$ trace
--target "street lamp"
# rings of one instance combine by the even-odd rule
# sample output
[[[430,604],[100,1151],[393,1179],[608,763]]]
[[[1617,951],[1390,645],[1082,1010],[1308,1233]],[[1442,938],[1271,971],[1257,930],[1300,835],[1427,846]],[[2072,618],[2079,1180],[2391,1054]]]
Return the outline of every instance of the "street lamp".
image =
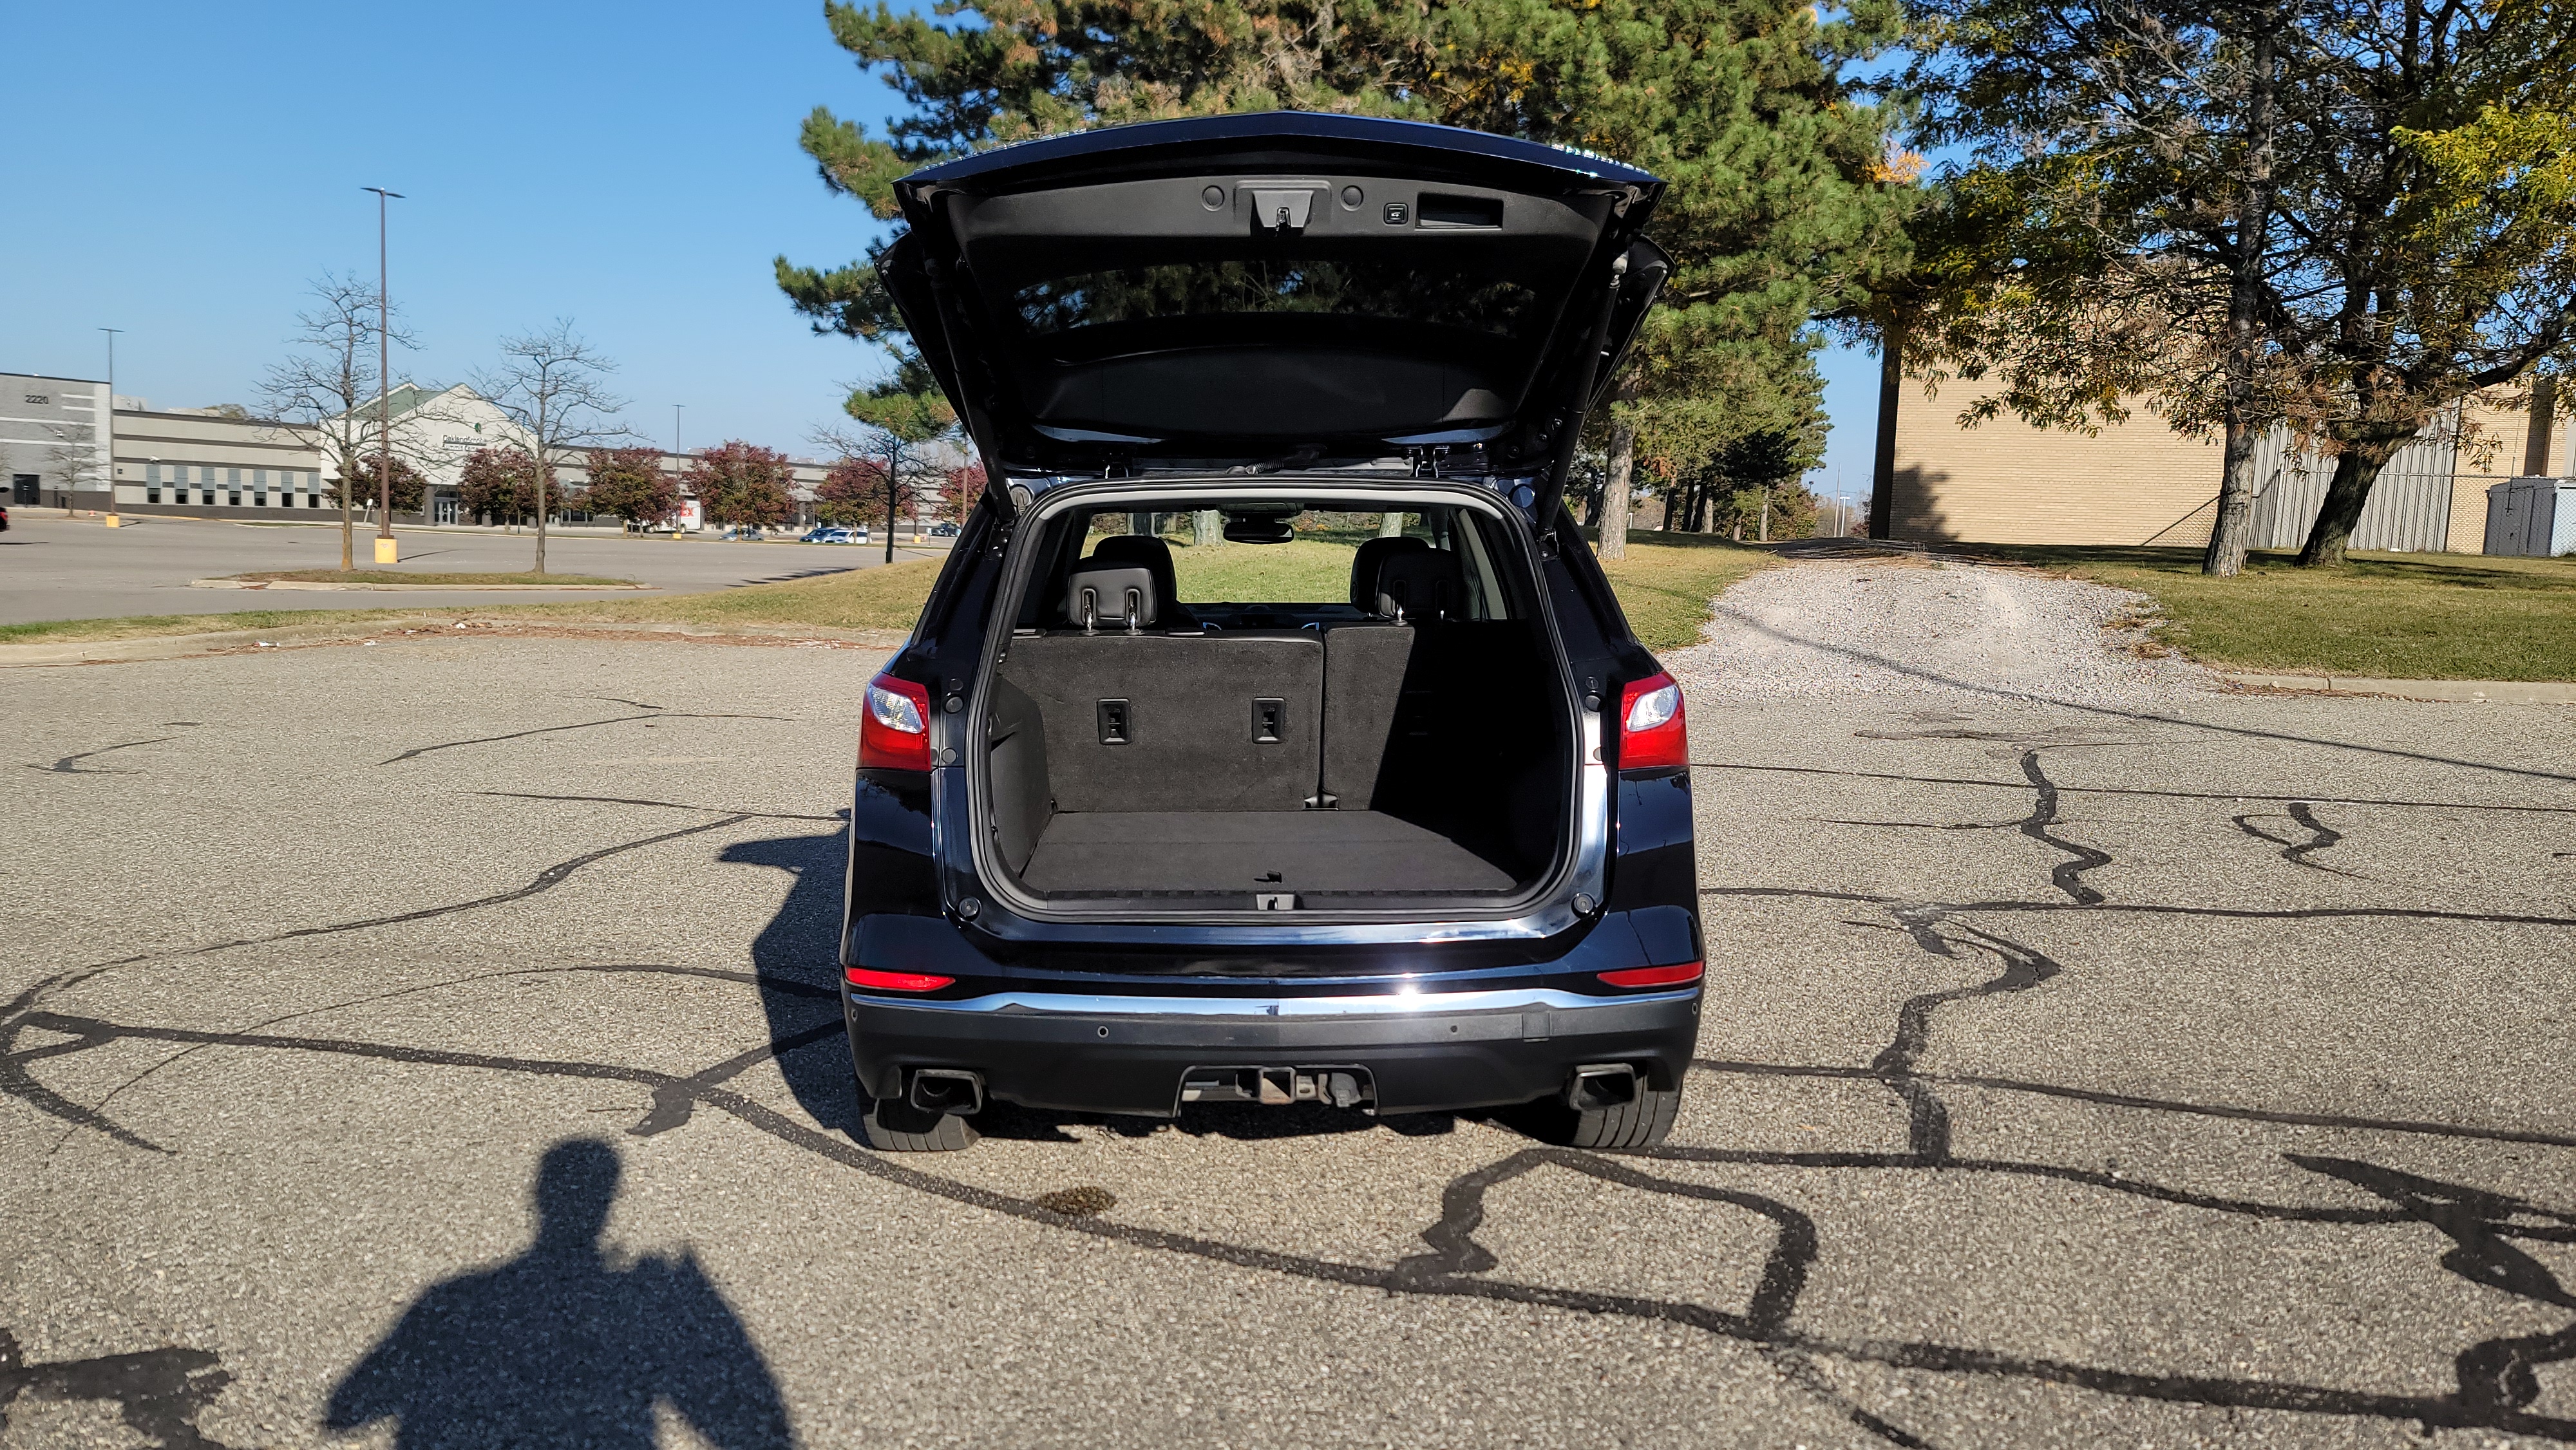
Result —
[[[398,548],[390,520],[390,457],[389,299],[386,238],[387,200],[405,198],[379,187],[361,187],[379,197],[379,332],[380,354],[379,381],[379,507],[380,527],[373,551],[376,564],[391,564],[398,561]]]
[[[107,379],[110,393],[106,413],[106,440],[107,476],[109,500],[104,522],[110,528],[121,527],[121,519],[116,508],[116,470],[114,453],[115,371],[113,338],[124,330],[100,326],[100,331],[107,334]]]

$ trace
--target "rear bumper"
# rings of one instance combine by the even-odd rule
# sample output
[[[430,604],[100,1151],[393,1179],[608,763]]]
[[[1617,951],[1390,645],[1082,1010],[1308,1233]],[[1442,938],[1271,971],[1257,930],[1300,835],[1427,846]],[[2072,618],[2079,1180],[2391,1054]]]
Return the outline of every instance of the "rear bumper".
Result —
[[[904,1000],[844,991],[845,1015],[858,1080],[872,1096],[899,1097],[906,1073],[917,1067],[965,1068],[983,1074],[988,1096],[1028,1107],[1160,1117],[1177,1116],[1182,1079],[1189,1069],[1215,1067],[1364,1068],[1374,1083],[1378,1112],[1395,1113],[1506,1106],[1556,1094],[1579,1063],[1634,1063],[1659,1088],[1679,1082],[1697,1037],[1700,993],[1694,989],[1602,999],[1549,989],[1520,988],[1397,997],[1148,997],[1016,991],[938,1002]]]

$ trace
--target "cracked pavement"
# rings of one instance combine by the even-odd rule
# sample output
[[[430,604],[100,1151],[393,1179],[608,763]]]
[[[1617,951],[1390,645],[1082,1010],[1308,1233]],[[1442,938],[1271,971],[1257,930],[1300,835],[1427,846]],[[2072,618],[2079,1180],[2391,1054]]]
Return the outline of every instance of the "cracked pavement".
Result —
[[[1326,1109],[1194,1109],[1176,1125],[994,1109],[969,1153],[886,1157],[859,1147],[831,978],[843,805],[868,650],[544,639],[442,640],[9,673],[14,773],[0,1007],[0,1446],[398,1443],[1025,1444],[2534,1445],[2576,1442],[2575,710],[2189,693],[2114,705],[1973,693],[1692,699],[1709,990],[1699,1062],[1669,1146],[1616,1157],[1541,1146],[1473,1115],[1380,1120]]]

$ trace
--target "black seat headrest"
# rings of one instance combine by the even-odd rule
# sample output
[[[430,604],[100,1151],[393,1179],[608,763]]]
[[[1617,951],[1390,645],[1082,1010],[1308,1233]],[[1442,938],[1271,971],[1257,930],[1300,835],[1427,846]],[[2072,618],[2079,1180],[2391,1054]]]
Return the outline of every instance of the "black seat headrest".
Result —
[[[1457,555],[1445,551],[1426,549],[1420,552],[1405,551],[1392,554],[1378,572],[1376,613],[1386,616],[1420,620],[1462,617],[1466,604],[1465,580]]]
[[[1158,601],[1168,603],[1177,596],[1175,568],[1171,549],[1163,539],[1149,535],[1128,534],[1103,538],[1094,545],[1086,567],[1128,566],[1145,568],[1150,574],[1156,587]]]
[[[1396,554],[1428,551],[1430,547],[1426,540],[1410,536],[1384,536],[1362,542],[1355,555],[1350,584],[1350,603],[1356,607],[1377,613],[1378,578],[1384,563]]]
[[[1076,571],[1069,577],[1065,611],[1069,621],[1090,630],[1102,625],[1115,625],[1132,632],[1155,623],[1159,610],[1156,586],[1150,571],[1142,567],[1087,568]]]

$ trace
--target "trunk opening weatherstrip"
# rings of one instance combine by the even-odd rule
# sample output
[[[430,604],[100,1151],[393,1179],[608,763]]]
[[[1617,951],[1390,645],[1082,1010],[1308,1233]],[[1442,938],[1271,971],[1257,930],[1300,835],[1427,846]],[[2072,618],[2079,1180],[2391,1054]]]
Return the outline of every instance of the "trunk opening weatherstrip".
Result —
[[[1341,495],[1383,502],[1443,503],[1477,508],[1515,532],[1523,566],[1543,575],[1538,540],[1490,485],[1470,480],[1369,480],[1283,473],[1253,484],[1232,476],[1089,480],[1048,490],[1015,522],[1002,576],[998,579],[964,722],[964,746],[955,765],[969,819],[981,824],[988,808],[982,762],[991,685],[1012,635],[1018,603],[1037,562],[1029,548],[1045,518],[1097,498],[1114,504],[1130,496],[1149,503],[1155,494],[1262,499],[1291,491],[1315,497]],[[1576,683],[1567,672],[1563,640],[1544,583],[1535,579],[1534,616],[1543,628],[1569,712],[1575,761],[1570,783],[1575,811],[1556,870],[1519,900],[1493,912],[1443,912],[1452,924],[1476,923],[1455,939],[1508,935],[1548,936],[1579,923],[1569,898],[1578,891],[1603,899],[1610,845],[1607,817],[1609,789],[1602,753],[1602,715],[1582,707]],[[1026,895],[987,858],[991,842],[982,828],[966,830],[954,863],[934,825],[945,903],[951,909],[971,881],[1015,915],[1033,922],[1073,925],[1101,919],[1096,914],[1059,912]],[[1253,912],[1207,913],[1151,914],[1172,926],[1239,927],[1266,914]],[[1402,920],[1403,913],[1290,912],[1303,926]],[[1273,917],[1264,927],[1289,925]]]

